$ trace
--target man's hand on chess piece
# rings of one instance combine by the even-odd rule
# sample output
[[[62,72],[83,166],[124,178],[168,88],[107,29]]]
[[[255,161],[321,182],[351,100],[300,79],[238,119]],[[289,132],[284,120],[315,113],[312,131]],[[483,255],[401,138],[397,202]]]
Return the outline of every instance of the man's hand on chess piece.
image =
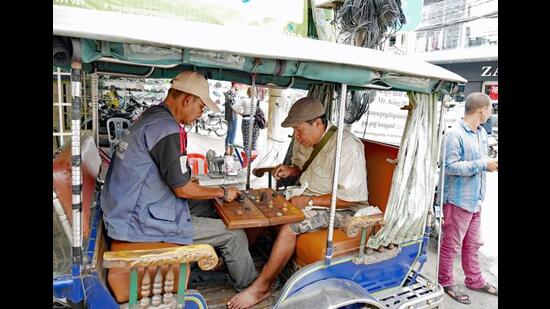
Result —
[[[231,202],[238,198],[241,193],[240,191],[237,187],[231,186],[226,188],[228,192],[227,197],[225,200],[227,202]]]
[[[276,166],[271,173],[276,180],[280,180],[282,178],[286,178],[299,175],[301,173],[300,169],[296,166],[295,165],[289,166],[281,164],[277,166]]]
[[[296,196],[291,198],[290,197],[290,202],[295,206],[301,209],[303,209],[306,205],[307,207],[308,202],[311,197],[309,196]]]

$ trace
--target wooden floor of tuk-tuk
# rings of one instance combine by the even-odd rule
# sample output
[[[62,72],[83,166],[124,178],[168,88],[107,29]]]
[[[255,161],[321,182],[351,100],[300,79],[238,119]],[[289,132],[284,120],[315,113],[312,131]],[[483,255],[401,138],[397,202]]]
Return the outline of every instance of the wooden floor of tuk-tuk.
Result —
[[[205,283],[200,286],[194,286],[193,282],[190,282],[189,289],[193,289],[198,290],[205,299],[209,308],[227,308],[226,304],[237,293],[229,282],[222,283],[218,282],[212,283]],[[250,251],[258,274],[260,273],[267,259],[272,241],[271,237],[265,235],[260,238],[258,242]],[[290,277],[291,272],[290,267],[286,267],[279,277],[279,285],[274,289],[272,294],[266,299],[252,308],[271,308],[276,301],[286,280]],[[192,268],[192,272],[196,273],[191,275],[191,281],[198,271]],[[201,274],[208,274],[208,272],[201,272]]]

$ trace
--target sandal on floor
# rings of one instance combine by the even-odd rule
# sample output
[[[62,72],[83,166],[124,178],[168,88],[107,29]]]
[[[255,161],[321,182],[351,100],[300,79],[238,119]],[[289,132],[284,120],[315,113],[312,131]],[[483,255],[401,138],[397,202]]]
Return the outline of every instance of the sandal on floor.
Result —
[[[496,287],[487,282],[483,287],[475,289],[473,288],[469,288],[469,289],[480,292],[486,293],[491,295],[498,296],[498,291]],[[494,290],[494,292],[491,292],[491,288],[495,289]]]
[[[281,286],[281,281],[277,276],[271,283],[270,288],[272,292],[273,292]]]
[[[450,286],[444,287],[444,291],[452,298],[457,301],[463,304],[470,304],[471,302],[468,295],[462,292],[457,284],[452,286]]]

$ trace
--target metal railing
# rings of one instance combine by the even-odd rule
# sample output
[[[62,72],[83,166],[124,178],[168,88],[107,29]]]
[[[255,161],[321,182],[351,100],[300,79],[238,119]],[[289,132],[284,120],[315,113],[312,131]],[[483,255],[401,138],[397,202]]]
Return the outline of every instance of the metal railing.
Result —
[[[58,132],[53,132],[53,137],[59,137],[60,142],[58,146],[62,146],[65,142],[65,137],[69,137],[70,140],[71,130],[65,131],[64,113],[64,107],[70,107],[72,103],[63,101],[62,81],[61,76],[70,76],[70,73],[66,72],[61,72],[61,68],[57,68],[57,70],[53,72],[53,75],[57,77],[57,101],[53,101],[54,112],[57,106],[58,118],[58,125],[57,123]],[[70,97],[69,93],[65,97]]]

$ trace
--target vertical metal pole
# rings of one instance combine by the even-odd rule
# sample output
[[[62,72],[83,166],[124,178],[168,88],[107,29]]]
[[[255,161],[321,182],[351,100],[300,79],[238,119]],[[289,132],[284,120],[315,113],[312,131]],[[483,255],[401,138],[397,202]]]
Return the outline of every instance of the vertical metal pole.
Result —
[[[84,112],[84,119],[85,129],[87,130],[91,129],[87,127],[87,116],[88,118],[87,111],[87,102],[86,85],[86,81],[87,75],[88,74],[84,73],[82,75],[82,100]]]
[[[81,191],[81,165],[80,142],[80,104],[81,100],[80,95],[80,69],[73,68],[71,73],[72,95],[72,136],[71,140],[72,150],[72,188],[73,222],[73,240],[74,238],[73,248],[80,250],[82,245],[81,224],[81,212],[82,208]]]
[[[73,58],[71,66],[72,113],[71,129],[72,133],[71,142],[72,158],[72,208],[73,230],[72,265],[72,282],[70,302],[72,308],[82,308],[85,306],[84,301],[84,293],[81,275],[82,257],[82,203],[81,192],[82,188],[81,181],[81,163],[80,144],[81,88],[81,81],[80,42],[77,38],[72,40],[73,50]]]
[[[436,260],[436,273],[435,271],[436,280],[434,281],[438,282],[439,265],[441,242],[441,238],[443,215],[443,200],[444,184],[445,166],[445,162],[446,142],[445,144],[446,136],[446,128],[445,117],[447,107],[443,99],[440,101],[442,102],[440,120],[440,134],[441,142],[440,165],[440,189],[439,187],[440,197],[439,195],[440,202],[439,207],[440,207],[438,216],[436,213],[436,219],[437,217],[439,222],[438,235],[438,240]]]
[[[59,126],[60,142],[60,147],[64,145],[64,123],[63,119],[62,92],[61,81],[62,83],[61,76],[61,72],[59,66],[57,69],[57,78],[58,98],[58,104]]]
[[[96,144],[99,148],[99,137],[98,114],[98,77],[97,73],[93,73],[91,76],[91,89],[92,111],[92,128],[93,134]]]
[[[333,253],[333,235],[336,206],[337,193],[339,176],[340,161],[341,151],[341,145],[343,136],[344,124],[344,120],[345,106],[347,90],[347,84],[341,84],[340,101],[339,111],[338,118],[338,131],[336,149],[335,165],[334,169],[333,182],[331,205],[330,220],[329,224],[327,241],[326,245],[325,266],[329,266],[330,265]]]
[[[248,161],[247,168],[247,178],[246,189],[250,191],[250,185],[251,163],[252,159],[251,156],[251,152],[253,133],[255,119],[256,107],[256,97],[255,82],[256,78],[255,74],[252,74],[252,83],[251,88],[252,86],[251,96],[250,100],[251,100],[251,108],[249,119],[248,144],[246,153]]]

